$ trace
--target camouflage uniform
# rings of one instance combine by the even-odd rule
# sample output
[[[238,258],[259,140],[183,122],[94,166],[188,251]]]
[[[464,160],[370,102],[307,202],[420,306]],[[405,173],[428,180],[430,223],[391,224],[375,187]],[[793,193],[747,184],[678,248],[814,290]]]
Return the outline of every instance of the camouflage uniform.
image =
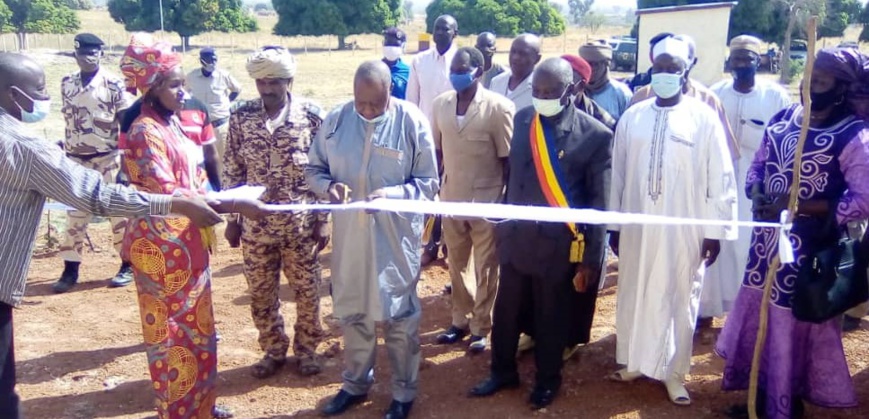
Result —
[[[252,295],[251,311],[254,322],[259,332],[259,344],[269,357],[279,360],[285,359],[289,343],[280,309],[279,291],[280,273],[282,269],[295,295],[297,318],[294,330],[293,351],[300,360],[313,359],[318,345],[324,338],[319,309],[320,267],[315,233],[317,225],[328,222],[328,213],[296,212],[275,214],[258,221],[241,219],[244,272]],[[322,122],[320,107],[300,97],[291,96],[289,115],[271,134],[266,125],[267,118],[261,99],[250,101],[240,107],[230,118],[228,139],[224,161],[224,179],[227,189],[242,185],[265,186],[267,190],[260,199],[269,204],[287,204],[316,203],[318,199],[305,182],[304,170],[307,165],[307,154],[313,139]]]
[[[119,169],[120,157],[118,151],[119,120],[117,115],[132,104],[133,98],[129,93],[125,92],[123,79],[100,68],[87,86],[83,86],[79,71],[63,78],[61,86],[62,98],[62,111],[66,124],[64,147],[69,157],[80,164],[101,173],[105,182],[114,183]],[[92,216],[87,213],[71,210],[68,214],[66,237],[60,249],[60,256],[67,262],[80,262],[83,244],[88,226]],[[112,218],[112,226],[115,250],[120,253],[121,243],[126,226],[126,218]]]

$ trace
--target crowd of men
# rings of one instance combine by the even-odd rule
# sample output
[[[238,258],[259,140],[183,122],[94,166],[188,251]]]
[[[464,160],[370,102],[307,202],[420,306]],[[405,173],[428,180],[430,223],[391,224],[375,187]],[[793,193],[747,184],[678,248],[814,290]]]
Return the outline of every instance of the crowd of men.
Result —
[[[481,32],[474,47],[457,47],[458,24],[452,16],[441,16],[434,22],[434,47],[405,60],[406,34],[396,27],[384,31],[383,60],[363,63],[354,75],[353,100],[326,113],[315,102],[292,93],[296,64],[289,51],[268,46],[250,58],[247,67],[260,98],[233,105],[241,91],[239,82],[219,66],[215,49],[200,50],[201,67],[186,75],[191,96],[178,116],[189,142],[189,153],[206,170],[212,190],[248,185],[266,186],[262,201],[271,204],[337,203],[386,198],[566,207],[721,220],[751,219],[751,203],[742,196],[747,168],[759,146],[767,120],[791,102],[784,88],[755,78],[762,47],[759,39],[742,35],[730,41],[730,62],[734,78],[708,88],[689,76],[699,58],[691,37],[664,33],[651,39],[651,75],[626,85],[608,73],[614,50],[606,41],[588,42],[575,54],[542,60],[540,37],[526,33],[513,39],[506,68],[494,62],[495,34]],[[323,370],[317,349],[324,336],[320,318],[320,253],[332,239],[332,297],[345,339],[345,369],[341,391],[323,408],[323,414],[338,415],[364,400],[373,382],[375,322],[382,322],[391,364],[393,399],[386,418],[407,418],[418,391],[420,303],[415,289],[422,266],[448,254],[452,325],[435,338],[440,345],[466,343],[471,354],[491,349],[491,374],[470,390],[470,396],[485,397],[520,384],[515,354],[533,347],[537,372],[530,402],[537,409],[550,405],[560,392],[562,366],[589,337],[608,247],[620,256],[616,360],[623,367],[609,378],[625,382],[644,376],[662,382],[672,403],[685,406],[692,401],[685,387],[697,320],[722,316],[734,301],[747,258],[749,233],[722,227],[561,224],[448,217],[429,223],[431,241],[422,243],[423,216],[383,212],[312,212],[275,213],[256,221],[232,215],[224,235],[232,247],[241,247],[251,296],[251,312],[264,356],[250,370],[257,379],[273,376],[286,363],[290,342],[280,310],[278,291],[282,271],[295,292],[296,312],[292,346],[300,375],[314,375]],[[75,58],[80,70],[63,79],[64,153],[77,163],[98,172],[105,182],[125,181],[118,176],[126,131],[139,112],[124,80],[100,66],[103,41],[89,33],[76,36]],[[71,211],[61,252],[65,270],[53,289],[60,294],[75,287],[90,214]],[[124,261],[110,285],[123,287],[133,281],[129,263]],[[38,99],[24,99],[30,106],[16,102],[23,120],[38,118]],[[124,231],[123,217],[112,221],[116,236]],[[21,298],[0,293],[5,308]],[[9,386],[7,365],[1,381]]]

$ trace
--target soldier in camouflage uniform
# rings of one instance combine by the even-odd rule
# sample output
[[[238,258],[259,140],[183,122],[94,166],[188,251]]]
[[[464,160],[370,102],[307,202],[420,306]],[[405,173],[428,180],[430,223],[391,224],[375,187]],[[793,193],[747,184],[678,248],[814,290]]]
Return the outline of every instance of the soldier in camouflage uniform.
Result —
[[[244,272],[252,295],[251,311],[254,322],[259,331],[259,344],[266,354],[263,359],[252,366],[251,374],[259,379],[272,376],[286,361],[289,342],[280,310],[279,289],[281,269],[295,292],[297,318],[294,330],[293,350],[298,360],[298,371],[305,376],[317,374],[322,370],[315,350],[324,337],[319,308],[320,268],[318,254],[328,242],[328,212],[294,212],[273,214],[259,221],[230,219],[225,235],[232,247],[243,246]],[[310,101],[290,93],[295,72],[295,60],[284,48],[267,47],[251,55],[247,64],[247,70],[256,83],[260,98],[241,105],[230,118],[228,139],[224,161],[224,180],[227,189],[242,185],[265,186],[266,190],[260,199],[269,204],[293,204],[314,203],[319,200],[306,184],[304,172],[310,145],[322,121],[320,108]]]
[[[126,91],[123,79],[100,67],[103,41],[94,35],[85,33],[75,36],[75,58],[80,70],[63,78],[61,87],[62,95],[62,111],[66,124],[66,133],[63,145],[68,157],[80,164],[103,174],[105,181],[114,183],[120,167],[120,155],[118,151],[118,140],[119,126],[123,113],[135,99]],[[78,211],[70,211],[67,216],[67,229],[65,239],[60,249],[60,256],[64,259],[65,267],[60,279],[53,285],[53,290],[58,293],[66,292],[75,286],[78,280],[83,244],[92,215]],[[133,278],[130,264],[123,260],[119,272],[110,282],[111,286],[125,286],[132,282]],[[120,254],[122,240],[126,225],[126,218],[111,218],[115,249]]]

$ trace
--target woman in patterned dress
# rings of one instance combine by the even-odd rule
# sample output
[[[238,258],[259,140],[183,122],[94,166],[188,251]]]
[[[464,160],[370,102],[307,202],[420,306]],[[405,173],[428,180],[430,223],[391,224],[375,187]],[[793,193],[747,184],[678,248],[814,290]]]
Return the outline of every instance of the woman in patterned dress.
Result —
[[[211,418],[231,417],[230,412],[215,406],[217,370],[216,345],[210,287],[209,248],[214,239],[213,229],[197,229],[185,217],[143,217],[130,220],[124,242],[124,250],[132,264],[137,288],[143,331],[153,388],[156,394],[158,415],[162,419]],[[186,94],[183,89],[184,75],[180,66],[180,56],[172,51],[170,46],[161,43],[153,44],[148,38],[134,37],[121,62],[122,71],[146,92],[141,114],[133,124],[128,135],[124,166],[131,184],[140,190],[156,193],[191,195],[202,194],[203,175],[186,146],[191,143],[185,137],[175,113],[182,107]],[[212,204],[219,211],[247,213],[257,219],[264,211],[257,201],[237,201]]]
[[[807,257],[839,238],[825,226],[834,217],[837,226],[869,217],[869,133],[864,122],[854,116],[847,106],[846,93],[861,69],[863,58],[855,51],[826,49],[819,51],[811,80],[812,107],[808,135],[802,159],[799,204],[790,239],[796,252],[795,263],[783,264],[776,273],[770,298],[768,327],[759,377],[758,413],[768,418],[801,417],[804,411],[803,401],[826,407],[842,408],[856,406],[857,400],[841,341],[841,318],[835,318],[820,324],[797,321],[790,310],[796,274]],[[777,254],[778,230],[770,228],[755,228],[752,235],[751,251],[744,279],[733,309],[717,342],[716,352],[726,360],[723,381],[724,390],[747,390],[759,319],[759,309],[771,259]],[[791,187],[795,148],[803,121],[801,105],[795,104],[780,112],[770,121],[762,144],[748,173],[746,191],[754,201],[755,220],[778,221],[780,211],[786,207]],[[731,416],[747,415],[747,409],[743,406],[731,409]]]

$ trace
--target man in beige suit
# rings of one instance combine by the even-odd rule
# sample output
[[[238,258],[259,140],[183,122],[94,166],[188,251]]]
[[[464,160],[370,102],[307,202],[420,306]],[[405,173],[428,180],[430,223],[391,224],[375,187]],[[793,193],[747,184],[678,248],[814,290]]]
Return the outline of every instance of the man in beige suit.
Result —
[[[444,172],[440,200],[447,201],[495,203],[502,201],[513,127],[514,104],[507,98],[485,89],[481,83],[485,59],[478,49],[472,48],[460,48],[455,55],[450,65],[450,80],[454,89],[437,97],[433,105],[431,125],[438,159],[443,162]],[[452,326],[436,338],[439,344],[451,344],[460,341],[470,332],[471,336],[469,350],[475,354],[485,350],[492,325],[492,310],[498,286],[499,268],[494,235],[494,225],[483,219],[449,218],[443,218],[444,239],[450,255],[449,268],[452,286]],[[473,270],[468,266],[473,255]]]

